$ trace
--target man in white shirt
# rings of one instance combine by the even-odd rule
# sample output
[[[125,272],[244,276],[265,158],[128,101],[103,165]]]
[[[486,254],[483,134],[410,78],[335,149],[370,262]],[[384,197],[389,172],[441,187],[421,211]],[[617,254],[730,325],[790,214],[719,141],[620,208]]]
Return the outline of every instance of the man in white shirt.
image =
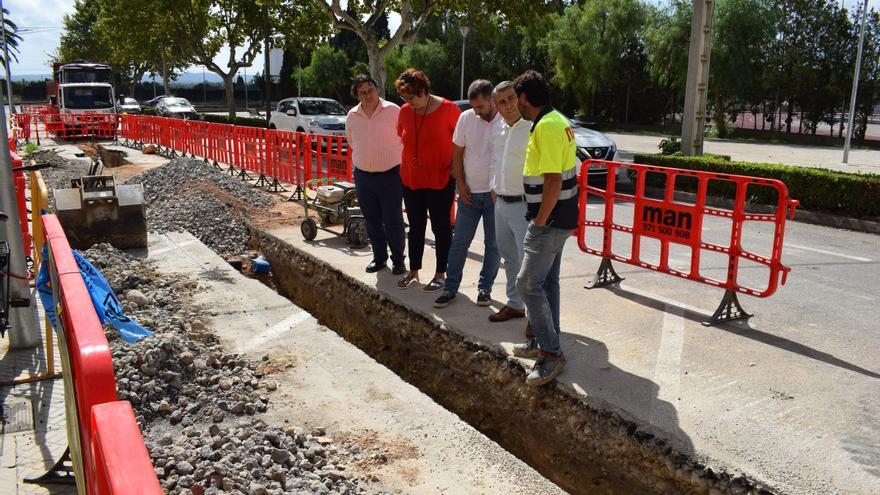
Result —
[[[501,262],[495,240],[495,220],[494,203],[491,190],[491,144],[492,128],[502,120],[495,107],[492,95],[493,88],[490,82],[485,80],[476,80],[469,86],[468,95],[471,108],[460,115],[453,136],[453,175],[456,180],[458,196],[454,235],[448,258],[447,276],[443,293],[434,303],[435,308],[444,308],[454,300],[460,287],[465,261],[478,225],[482,219],[484,234],[484,245],[483,264],[479,279],[476,305],[487,306],[491,304],[491,289]]]
[[[525,305],[516,289],[516,279],[521,266],[525,234],[528,227],[523,181],[523,172],[531,122],[522,118],[517,106],[517,98],[512,81],[504,81],[495,86],[494,93],[495,105],[503,119],[493,130],[492,141],[492,190],[495,197],[495,225],[497,246],[505,267],[507,303],[500,311],[489,316],[491,322],[501,322],[525,316]]]

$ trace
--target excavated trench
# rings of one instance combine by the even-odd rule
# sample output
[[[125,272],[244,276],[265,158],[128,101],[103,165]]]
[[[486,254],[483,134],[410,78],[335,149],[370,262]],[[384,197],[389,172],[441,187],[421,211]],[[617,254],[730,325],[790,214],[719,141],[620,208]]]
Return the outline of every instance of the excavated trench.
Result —
[[[611,493],[616,494],[684,493],[701,494],[766,494],[773,493],[744,477],[719,473],[678,452],[666,442],[616,413],[598,409],[554,386],[535,388],[526,386],[522,367],[503,353],[471,341],[466,336],[411,309],[335,269],[328,264],[263,231],[251,227],[251,245],[262,253],[271,264],[275,285],[280,294],[311,313],[322,323],[387,367],[570,493],[581,494]]]

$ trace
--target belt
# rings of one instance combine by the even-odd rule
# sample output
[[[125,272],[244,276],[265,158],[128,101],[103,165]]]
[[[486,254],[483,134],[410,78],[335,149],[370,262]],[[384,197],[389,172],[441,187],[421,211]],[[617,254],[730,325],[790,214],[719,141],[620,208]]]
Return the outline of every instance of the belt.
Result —
[[[384,171],[376,172],[366,171],[362,169],[355,167],[358,172],[370,175],[380,175],[392,173],[396,173],[399,169],[399,165],[395,165],[395,166],[389,169]]]
[[[525,200],[524,195],[498,195],[499,199],[500,197],[504,202],[511,203],[515,203],[520,202]]]

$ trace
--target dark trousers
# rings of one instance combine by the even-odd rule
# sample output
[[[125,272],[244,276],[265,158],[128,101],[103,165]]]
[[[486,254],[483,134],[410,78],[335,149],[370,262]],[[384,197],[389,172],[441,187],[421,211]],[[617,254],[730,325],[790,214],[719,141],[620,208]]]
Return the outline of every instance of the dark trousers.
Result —
[[[403,195],[409,226],[408,238],[409,246],[410,270],[418,270],[422,268],[422,264],[428,215],[430,215],[432,231],[435,237],[436,263],[436,273],[446,273],[448,256],[452,238],[450,218],[450,213],[455,193],[454,182],[450,179],[445,188],[440,190],[428,189],[413,189],[403,186]]]
[[[402,202],[402,187],[398,166],[386,172],[380,173],[373,173],[365,172],[355,168],[354,175],[356,189],[359,205],[366,221],[367,233],[371,243],[374,261],[381,263],[388,259],[388,247],[391,252],[391,261],[395,266],[404,263],[404,226],[401,206]]]

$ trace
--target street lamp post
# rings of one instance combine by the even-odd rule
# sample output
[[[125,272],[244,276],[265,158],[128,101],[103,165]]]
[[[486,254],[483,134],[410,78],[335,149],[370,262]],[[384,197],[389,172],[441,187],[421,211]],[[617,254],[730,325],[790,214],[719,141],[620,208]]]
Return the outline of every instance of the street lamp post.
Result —
[[[864,0],[860,33],[859,43],[857,51],[857,55],[851,95],[850,108],[844,148],[843,163],[848,163],[848,158],[853,130],[855,109],[861,66],[866,24],[868,0]]]
[[[459,28],[462,38],[462,51],[461,72],[460,95],[460,99],[464,100],[464,77],[465,57],[465,53],[466,39],[469,32],[470,28],[466,26],[462,26]]]

